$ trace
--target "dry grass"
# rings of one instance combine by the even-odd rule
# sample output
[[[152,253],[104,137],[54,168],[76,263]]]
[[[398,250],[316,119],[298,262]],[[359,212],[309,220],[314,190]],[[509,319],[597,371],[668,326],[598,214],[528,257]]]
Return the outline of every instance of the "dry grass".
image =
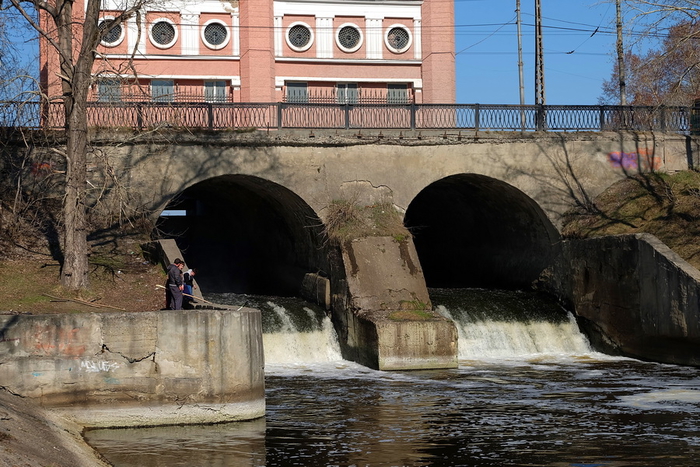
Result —
[[[59,264],[48,255],[28,254],[0,260],[0,294],[2,298],[0,312],[43,314],[50,313],[76,313],[100,311],[127,311],[134,312],[158,310],[164,306],[164,295],[162,289],[156,288],[156,284],[164,284],[165,276],[160,266],[151,264],[143,258],[136,240],[123,241],[126,250],[99,251],[90,256],[90,286],[89,290],[73,291],[64,289],[59,282]]]
[[[408,238],[410,234],[403,224],[402,216],[391,203],[380,203],[368,206],[361,206],[351,201],[337,200],[330,204],[326,218],[326,235],[331,241],[344,242],[353,239],[374,236],[383,236],[394,237],[398,242]]]
[[[697,238],[700,233],[700,173],[693,171],[684,171],[673,174],[648,174],[627,178],[613,185],[594,200],[597,212],[572,211],[566,215],[562,233],[566,238],[585,238],[606,235],[613,235],[645,232],[653,234],[696,268],[700,268],[700,243]]]

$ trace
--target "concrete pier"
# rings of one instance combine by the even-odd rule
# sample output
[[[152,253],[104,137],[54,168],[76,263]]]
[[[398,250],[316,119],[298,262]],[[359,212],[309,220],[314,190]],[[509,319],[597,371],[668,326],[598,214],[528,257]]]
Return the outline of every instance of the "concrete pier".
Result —
[[[34,399],[83,427],[114,427],[209,423],[253,419],[264,415],[264,362],[260,313],[257,309],[205,309],[135,313],[90,313],[71,315],[12,315],[0,317],[0,381],[10,391]]]

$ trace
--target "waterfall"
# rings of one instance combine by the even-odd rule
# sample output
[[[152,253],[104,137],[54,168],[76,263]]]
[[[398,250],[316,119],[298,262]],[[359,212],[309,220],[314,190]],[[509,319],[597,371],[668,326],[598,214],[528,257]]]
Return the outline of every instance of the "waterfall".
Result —
[[[560,307],[552,298],[531,292],[470,289],[430,289],[430,296],[436,311],[455,323],[459,339],[459,360],[485,360],[530,357],[541,355],[587,355],[593,352],[586,338],[579,330],[573,315]],[[221,294],[211,298],[218,303],[252,306],[261,310],[263,323],[263,345],[266,365],[288,365],[333,362],[342,360],[340,348],[333,324],[324,310],[299,298]]]
[[[435,296],[434,303],[444,300],[445,304],[436,304],[436,311],[454,322],[457,328],[459,341],[459,360],[470,360],[527,357],[538,355],[584,355],[593,352],[586,337],[580,331],[573,315],[562,308],[550,298],[532,293],[522,292],[468,289],[459,291],[431,290],[431,298]]]
[[[282,325],[272,329],[263,330],[263,345],[266,364],[290,364],[328,362],[342,360],[339,344],[333,325],[329,317],[324,314],[319,320],[313,310],[307,307],[303,308],[306,313],[305,320],[306,325],[302,328],[295,324],[289,311],[285,308],[272,302],[267,302]]]

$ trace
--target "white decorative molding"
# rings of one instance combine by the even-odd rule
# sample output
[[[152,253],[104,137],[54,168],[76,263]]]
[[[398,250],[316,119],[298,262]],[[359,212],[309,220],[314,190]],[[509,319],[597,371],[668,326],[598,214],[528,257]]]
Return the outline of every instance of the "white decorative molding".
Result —
[[[274,26],[274,41],[275,57],[283,57],[283,47],[284,35],[283,20],[282,16],[275,15],[273,20]]]
[[[126,20],[126,26],[128,31],[127,38],[128,50],[129,52],[134,51],[138,54],[142,55],[146,53],[146,44],[147,34],[144,33],[139,36],[139,29],[136,17],[132,17]],[[141,18],[144,18],[144,15],[141,15]]]
[[[322,17],[316,16],[316,35],[317,39],[316,48],[316,58],[333,58],[333,17]]]
[[[232,55],[236,56],[240,56],[240,17],[238,11],[231,13],[233,27],[232,28],[232,44],[233,46],[232,51]]]
[[[383,25],[381,19],[372,19],[368,18],[365,20],[366,38],[366,59],[383,59],[383,37],[382,35],[383,31],[382,27]]]
[[[418,60],[422,60],[422,21],[418,19],[413,21],[414,47],[414,58]]]
[[[198,35],[199,23],[199,14],[187,14],[183,13],[180,20],[182,31],[182,37],[181,46],[183,55],[199,55],[199,39]]]

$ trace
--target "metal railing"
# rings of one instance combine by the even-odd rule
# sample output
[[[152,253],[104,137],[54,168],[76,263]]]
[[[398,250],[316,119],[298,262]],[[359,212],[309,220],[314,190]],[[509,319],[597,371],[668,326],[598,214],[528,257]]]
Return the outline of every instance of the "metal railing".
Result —
[[[126,102],[114,103],[90,102],[87,107],[88,125],[97,128],[123,128],[142,130],[162,127],[202,129],[346,129],[350,130],[371,129],[489,131],[652,131],[674,132],[686,134],[700,130],[700,107],[603,106],[515,105],[453,104],[352,104],[284,103]],[[0,102],[0,126],[54,129],[65,127],[62,103],[46,103],[33,102]]]

